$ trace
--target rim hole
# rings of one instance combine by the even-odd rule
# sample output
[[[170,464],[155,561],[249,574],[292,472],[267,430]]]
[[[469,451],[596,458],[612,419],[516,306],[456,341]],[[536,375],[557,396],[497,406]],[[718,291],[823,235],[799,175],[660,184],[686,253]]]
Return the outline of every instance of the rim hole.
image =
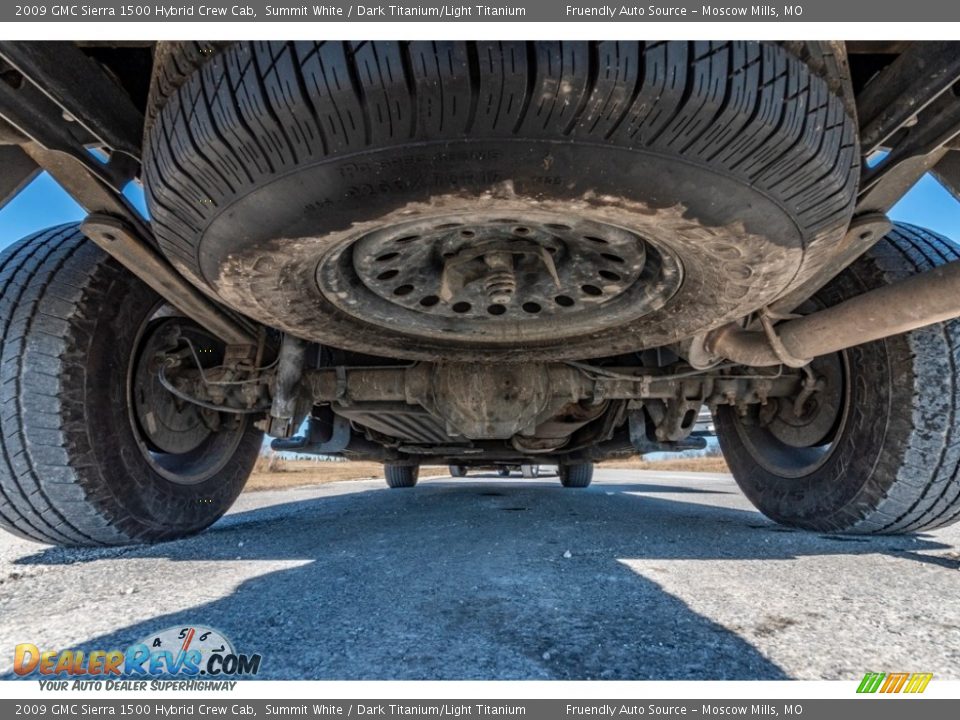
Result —
[[[409,236],[405,236],[395,239],[395,242],[400,243],[407,243],[415,240],[420,237],[417,235],[411,235]]]
[[[502,315],[506,312],[506,308],[504,305],[496,304],[492,304],[487,308],[487,312],[491,315],[496,315],[494,316]]]
[[[394,289],[393,294],[399,296],[405,296],[409,294],[414,290],[414,286],[409,284],[401,285]]]
[[[532,302],[527,302],[522,305],[522,309],[526,312],[531,314],[535,314],[540,312],[542,308],[538,303]]]
[[[562,307],[570,307],[575,304],[575,300],[568,296],[564,295],[560,295],[555,297],[556,304]]]
[[[440,230],[450,229],[458,227],[461,227],[462,223],[446,223],[435,226],[435,229]]]
[[[616,282],[622,280],[621,276],[617,273],[607,270],[600,270],[599,273],[600,277],[607,280]]]
[[[618,263],[624,263],[625,261],[623,257],[610,253],[601,253],[601,257],[613,262]]]
[[[459,232],[460,236],[466,238],[470,238],[474,237],[476,233],[475,232],[471,230],[466,229]]]
[[[461,301],[452,305],[451,309],[457,313],[465,313],[469,312],[472,306],[467,302]]]
[[[553,223],[549,223],[544,226],[553,230],[564,231],[568,231],[572,229],[570,226],[563,224]]]
[[[604,245],[609,244],[606,239],[594,236],[583,236],[583,239],[595,243]]]
[[[376,262],[385,262],[395,258],[399,256],[399,252],[389,252],[376,257]]]
[[[391,279],[395,277],[399,274],[399,270],[395,269],[391,269],[379,274],[377,277],[378,280],[387,280]]]
[[[419,301],[419,305],[426,307],[431,307],[436,305],[439,301],[439,297],[435,295],[428,295],[424,297]]]
[[[581,290],[587,295],[593,296],[597,296],[602,295],[602,290],[598,287],[590,284],[586,284],[581,286]]]
[[[513,229],[513,232],[518,235],[527,235],[530,233],[530,229],[526,227],[522,226],[518,226]]]

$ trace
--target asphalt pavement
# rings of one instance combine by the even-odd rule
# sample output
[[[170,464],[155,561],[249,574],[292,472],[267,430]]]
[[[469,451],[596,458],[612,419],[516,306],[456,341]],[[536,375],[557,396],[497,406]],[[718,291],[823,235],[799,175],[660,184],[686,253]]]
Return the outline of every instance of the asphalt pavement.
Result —
[[[532,481],[480,476],[430,479],[411,490],[387,490],[381,481],[342,482],[306,488],[245,494],[230,513],[202,536],[161,545],[99,550],[67,550],[37,545],[2,533],[0,559],[0,677],[10,677],[13,645],[24,641],[50,648],[119,649],[172,625],[206,625],[222,631],[239,651],[263,655],[261,677],[276,679],[859,679],[868,670],[932,672],[940,679],[960,679],[960,526],[912,537],[845,537],[795,531],[776,526],[751,508],[728,475],[603,470],[588,490],[564,490],[554,476]]]

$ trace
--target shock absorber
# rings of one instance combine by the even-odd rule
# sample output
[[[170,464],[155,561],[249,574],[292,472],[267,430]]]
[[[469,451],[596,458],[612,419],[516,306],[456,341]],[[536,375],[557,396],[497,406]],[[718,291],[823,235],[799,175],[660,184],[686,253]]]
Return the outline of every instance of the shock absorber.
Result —
[[[274,437],[285,438],[291,436],[296,429],[296,425],[302,416],[298,417],[301,393],[300,393],[307,342],[287,334],[283,338],[279,354],[268,434]]]

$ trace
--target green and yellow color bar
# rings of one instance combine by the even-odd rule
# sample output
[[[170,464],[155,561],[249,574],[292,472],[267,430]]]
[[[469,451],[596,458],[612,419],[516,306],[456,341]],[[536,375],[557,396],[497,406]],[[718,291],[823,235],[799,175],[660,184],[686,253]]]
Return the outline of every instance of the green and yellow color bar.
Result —
[[[914,694],[923,693],[933,676],[933,673],[877,673],[867,672],[858,688],[856,693],[909,693]]]

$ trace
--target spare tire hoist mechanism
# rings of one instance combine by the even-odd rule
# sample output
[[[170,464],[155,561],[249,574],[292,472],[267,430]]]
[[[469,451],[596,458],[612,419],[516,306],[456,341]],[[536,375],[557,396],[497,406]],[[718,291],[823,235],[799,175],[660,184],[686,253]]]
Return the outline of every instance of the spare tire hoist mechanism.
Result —
[[[186,370],[180,374],[181,397],[230,411],[266,410],[264,396],[272,398],[263,429],[278,439],[275,447],[318,452],[340,451],[350,442],[349,426],[340,414],[324,424],[309,415],[312,405],[348,405],[389,400],[430,409],[444,419],[450,438],[511,439],[518,449],[530,450],[522,440],[565,408],[618,401],[647,404],[648,413],[661,420],[654,432],[658,443],[678,443],[688,438],[700,403],[742,405],[793,395],[810,376],[800,372],[813,358],[960,316],[960,263],[954,262],[802,317],[791,315],[792,309],[884,235],[891,225],[884,214],[924,172],[935,168],[960,130],[960,99],[948,91],[960,73],[960,59],[948,43],[918,43],[883,71],[884,82],[872,82],[859,100],[862,136],[873,151],[896,144],[886,160],[870,170],[839,262],[743,324],[723,326],[679,345],[676,349],[694,371],[674,376],[628,368],[599,368],[577,363],[528,364],[513,374],[517,386],[537,388],[524,401],[529,408],[517,416],[496,403],[497,382],[486,365],[463,363],[387,368],[304,369],[307,343],[291,336],[269,349],[264,331],[196,289],[158,251],[149,226],[122,195],[122,187],[138,175],[143,115],[92,60],[70,43],[0,43],[0,67],[6,68],[0,87],[0,105],[13,132],[23,133],[22,151],[39,167],[48,171],[90,212],[81,230],[181,312],[224,341],[236,376],[257,371],[267,353],[277,360],[256,378],[244,377],[244,393],[214,390],[202,371]],[[508,303],[516,285],[509,253],[492,251],[483,258],[491,277],[485,285],[493,303]],[[435,390],[449,386],[454,375],[487,398]],[[646,436],[634,424],[639,414],[629,410],[632,445],[648,451]],[[729,374],[730,364],[756,368],[786,366],[779,373]],[[905,68],[932,67],[921,83],[906,75]],[[308,436],[290,439],[305,418],[310,421]],[[945,179],[955,192],[960,188],[960,171]],[[539,248],[552,277],[557,278],[550,254]],[[85,149],[95,145],[109,160],[100,162]],[[72,134],[61,131],[60,117],[71,118]],[[893,103],[893,95],[912,93],[908,103]],[[912,112],[885,113],[891,106],[912,108]],[[440,293],[452,281],[446,271]],[[99,102],[84,102],[95,94]]]

